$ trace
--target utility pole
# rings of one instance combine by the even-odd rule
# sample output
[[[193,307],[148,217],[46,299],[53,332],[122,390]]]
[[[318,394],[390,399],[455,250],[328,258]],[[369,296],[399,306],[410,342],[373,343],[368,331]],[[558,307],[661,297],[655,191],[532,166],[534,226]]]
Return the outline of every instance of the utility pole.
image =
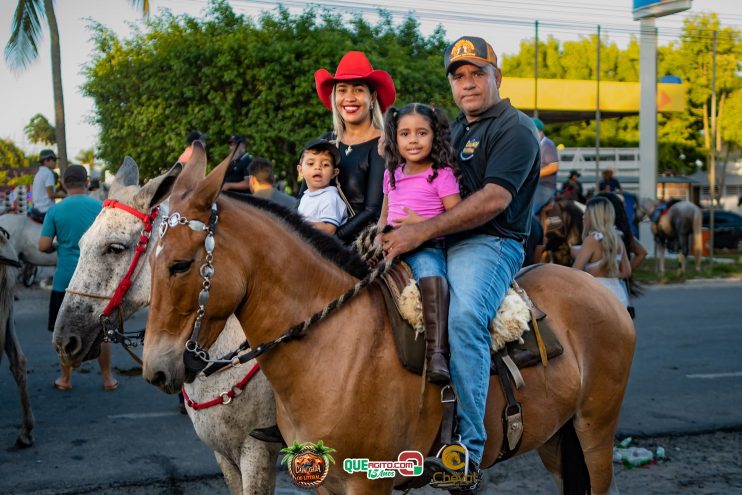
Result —
[[[601,116],[600,111],[600,87],[601,71],[600,67],[601,55],[601,26],[597,25],[597,35],[596,76],[596,121],[595,162],[595,176],[596,194],[600,192],[598,188],[600,177],[600,120]]]
[[[538,54],[539,46],[538,27],[539,23],[538,20],[535,20],[535,39],[534,62],[534,107],[533,116],[538,119]]]
[[[712,66],[712,84],[711,107],[711,134],[710,139],[711,143],[709,161],[709,189],[711,201],[711,206],[709,216],[710,220],[709,225],[710,230],[709,241],[710,266],[713,266],[714,244],[714,218],[716,191],[716,139],[717,127],[716,122],[717,118],[716,111],[716,70],[717,48],[717,41],[718,31],[714,30],[713,35]]]

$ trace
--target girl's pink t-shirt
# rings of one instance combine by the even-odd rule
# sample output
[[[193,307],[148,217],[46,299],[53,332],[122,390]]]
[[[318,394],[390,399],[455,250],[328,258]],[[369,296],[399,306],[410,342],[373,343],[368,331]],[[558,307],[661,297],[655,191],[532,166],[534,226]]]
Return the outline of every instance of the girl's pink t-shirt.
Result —
[[[401,208],[405,207],[414,211],[423,218],[431,218],[443,213],[445,209],[441,198],[460,193],[459,186],[451,168],[447,167],[438,170],[438,174],[432,182],[428,182],[428,178],[434,173],[432,168],[420,173],[412,175],[404,175],[404,164],[395,169],[395,188],[391,189],[389,170],[384,171],[383,191],[388,199],[388,212],[387,223],[397,225],[394,220],[408,216],[406,212]]]

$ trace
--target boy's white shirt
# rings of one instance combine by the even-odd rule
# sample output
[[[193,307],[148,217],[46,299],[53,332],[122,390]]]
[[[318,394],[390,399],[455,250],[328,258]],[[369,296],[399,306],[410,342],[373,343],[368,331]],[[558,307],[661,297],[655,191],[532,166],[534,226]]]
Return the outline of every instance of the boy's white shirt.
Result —
[[[307,190],[303,193],[298,207],[298,211],[307,221],[314,222],[322,222],[330,224],[336,227],[343,225],[348,219],[348,215],[347,208],[335,186],[329,186],[313,191]]]

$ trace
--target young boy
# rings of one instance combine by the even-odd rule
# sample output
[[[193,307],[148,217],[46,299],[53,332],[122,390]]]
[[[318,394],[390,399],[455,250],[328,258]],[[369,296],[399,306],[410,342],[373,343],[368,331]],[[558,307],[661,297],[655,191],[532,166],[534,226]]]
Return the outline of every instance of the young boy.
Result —
[[[329,235],[334,235],[338,227],[347,221],[348,215],[346,206],[340,196],[336,187],[330,185],[331,180],[339,174],[338,164],[340,157],[338,149],[329,141],[322,139],[316,139],[305,145],[297,169],[299,174],[305,181],[307,188],[300,200],[298,212],[317,229]]]

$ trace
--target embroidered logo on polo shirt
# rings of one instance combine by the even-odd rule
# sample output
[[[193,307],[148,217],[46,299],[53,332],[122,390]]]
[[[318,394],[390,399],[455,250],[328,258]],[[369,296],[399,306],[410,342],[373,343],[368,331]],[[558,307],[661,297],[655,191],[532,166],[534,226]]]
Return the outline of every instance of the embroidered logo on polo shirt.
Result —
[[[462,150],[459,157],[463,160],[468,160],[472,158],[474,153],[476,149],[480,144],[480,140],[477,138],[473,138],[468,140]]]

